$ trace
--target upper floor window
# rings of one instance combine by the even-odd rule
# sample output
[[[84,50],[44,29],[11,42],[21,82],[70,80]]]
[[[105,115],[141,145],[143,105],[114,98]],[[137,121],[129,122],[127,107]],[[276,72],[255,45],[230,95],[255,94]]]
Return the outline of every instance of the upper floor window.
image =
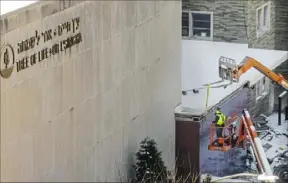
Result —
[[[212,39],[213,35],[213,14],[210,12],[201,12],[187,11],[183,11],[182,14],[182,36],[184,37],[208,39]]]
[[[258,8],[256,12],[257,14],[256,22],[257,28],[257,35],[260,35],[268,30],[269,30],[270,26],[269,27],[270,21],[270,4],[268,3]]]

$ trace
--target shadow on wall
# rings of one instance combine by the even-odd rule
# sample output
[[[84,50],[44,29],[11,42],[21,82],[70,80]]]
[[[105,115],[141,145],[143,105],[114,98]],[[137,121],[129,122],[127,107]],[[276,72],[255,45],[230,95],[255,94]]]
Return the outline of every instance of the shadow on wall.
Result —
[[[207,115],[205,122],[201,123],[200,136],[200,167],[201,173],[208,173],[215,176],[224,176],[245,171],[245,162],[241,158],[244,154],[246,150],[238,149],[232,149],[226,152],[208,151],[209,135],[209,126],[214,119],[214,113]],[[241,115],[241,110],[248,107],[248,89],[243,89],[240,93],[225,104],[220,108],[225,115],[229,116],[236,112],[239,115]]]

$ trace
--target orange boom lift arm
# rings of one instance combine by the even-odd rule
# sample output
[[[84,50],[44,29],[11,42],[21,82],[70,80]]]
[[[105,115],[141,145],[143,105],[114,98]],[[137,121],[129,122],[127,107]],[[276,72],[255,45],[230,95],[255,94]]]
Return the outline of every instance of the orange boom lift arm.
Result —
[[[242,63],[238,65],[237,69],[233,70],[232,73],[232,78],[238,80],[242,74],[243,74],[253,67],[254,68],[273,81],[284,88],[284,89],[288,90],[288,82],[281,74],[277,74],[272,71],[262,64],[253,58],[249,57],[246,57]]]
[[[206,90],[208,85],[211,88],[225,88],[230,85],[234,83],[238,83],[240,78],[242,74],[246,73],[249,69],[254,68],[270,79],[275,83],[276,83],[281,86],[286,90],[288,90],[288,82],[281,74],[277,74],[271,70],[255,59],[250,57],[245,57],[245,59],[239,64],[237,64],[235,60],[230,58],[228,58],[221,56],[219,59],[219,71],[218,69],[220,79],[222,80],[207,84],[205,84],[199,88],[195,88],[190,90],[186,90],[182,91],[182,95],[186,95],[188,91],[193,91],[194,94],[199,93],[199,90],[205,89]],[[222,84],[220,84],[226,81],[230,81],[230,83],[225,82],[227,83]]]

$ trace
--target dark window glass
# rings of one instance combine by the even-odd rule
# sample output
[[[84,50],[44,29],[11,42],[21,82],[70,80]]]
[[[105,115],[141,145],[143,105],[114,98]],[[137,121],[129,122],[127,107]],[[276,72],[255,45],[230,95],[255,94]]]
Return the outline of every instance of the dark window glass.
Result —
[[[257,29],[260,29],[261,27],[260,28],[261,24],[261,17],[262,11],[260,8],[257,12],[257,20],[258,18],[257,25]]]
[[[193,20],[197,20],[208,21],[210,22],[210,14],[206,14],[192,13]]]
[[[193,20],[193,27],[196,28],[196,27],[199,28],[205,28],[210,29],[210,21],[205,21]]]
[[[189,13],[185,12],[183,12],[182,15],[182,26],[187,27],[189,27]]]
[[[208,37],[210,37],[211,31],[210,33],[210,29],[201,29],[193,28],[193,36]]]
[[[212,15],[208,14],[192,13],[193,27],[193,36],[208,37],[212,36],[211,35],[211,18],[210,20],[211,16]]]
[[[268,11],[267,13],[268,9],[267,11],[268,7],[267,4],[264,8],[264,13],[263,26],[266,26],[267,22],[267,15]]]
[[[182,12],[182,36],[188,37],[189,35],[189,13],[187,12]]]

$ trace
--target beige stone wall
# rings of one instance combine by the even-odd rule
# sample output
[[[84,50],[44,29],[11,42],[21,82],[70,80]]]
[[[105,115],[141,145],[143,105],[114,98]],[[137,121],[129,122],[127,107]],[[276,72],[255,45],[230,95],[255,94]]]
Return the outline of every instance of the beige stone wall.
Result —
[[[131,175],[131,166],[134,162],[134,154],[139,146],[139,142],[147,136],[154,138],[159,143],[159,149],[163,151],[163,158],[169,168],[174,167],[175,141],[174,107],[180,102],[181,66],[180,46],[181,36],[181,1],[86,1],[80,3],[76,1],[52,1],[50,2],[39,2],[32,6],[7,15],[1,18],[1,45],[10,44],[14,49],[16,62],[28,56],[28,68],[17,71],[16,63],[11,76],[5,79],[1,77],[1,181],[120,181]],[[55,30],[61,23],[72,22],[72,18],[80,17],[80,28],[75,33],[71,31],[62,35],[54,35],[52,30],[52,40],[45,42],[42,37],[34,48],[18,53],[17,43],[35,35],[35,29],[40,33],[50,29]],[[80,32],[83,41],[54,56],[49,56],[49,48],[63,40]],[[39,63],[37,53],[47,47],[47,58]],[[30,58],[35,53],[36,63]],[[22,68],[27,64],[22,61]],[[1,62],[3,68],[3,56]]]

